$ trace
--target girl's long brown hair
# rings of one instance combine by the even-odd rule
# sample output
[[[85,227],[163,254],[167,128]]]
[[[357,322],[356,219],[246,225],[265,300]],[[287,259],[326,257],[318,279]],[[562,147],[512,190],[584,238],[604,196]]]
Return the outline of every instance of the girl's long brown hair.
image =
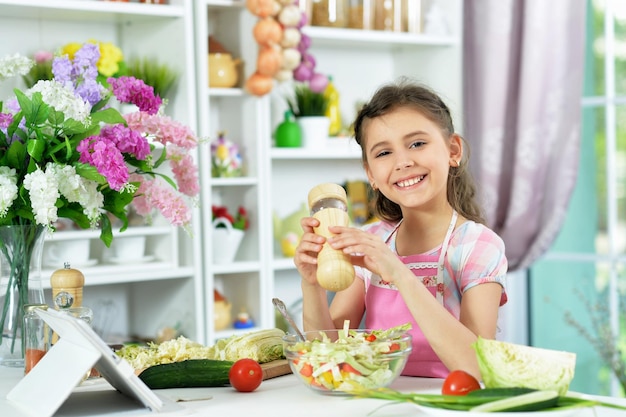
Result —
[[[378,89],[369,102],[362,107],[357,116],[354,123],[355,140],[361,146],[363,164],[367,166],[367,156],[365,150],[365,135],[363,126],[364,122],[384,115],[399,107],[410,107],[417,110],[434,123],[438,125],[444,138],[450,138],[455,132],[451,115],[448,107],[438,95],[431,89],[421,84],[413,82],[405,77],[396,82],[384,85]],[[450,167],[447,184],[447,198],[449,203],[461,216],[478,223],[484,223],[481,207],[476,200],[476,188],[468,167],[469,147],[466,141],[461,137],[464,143],[464,157],[459,163],[459,167]],[[391,222],[396,222],[403,218],[400,206],[393,202],[377,190],[373,192],[375,215],[381,219]]]

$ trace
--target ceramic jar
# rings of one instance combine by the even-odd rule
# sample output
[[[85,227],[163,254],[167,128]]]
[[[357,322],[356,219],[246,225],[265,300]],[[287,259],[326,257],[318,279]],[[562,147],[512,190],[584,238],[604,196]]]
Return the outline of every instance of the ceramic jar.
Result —
[[[231,309],[232,311],[232,304],[221,294],[216,290],[214,290],[214,312],[213,316],[214,320],[214,329],[217,331],[225,329],[230,326],[232,318]]]
[[[208,63],[209,73],[209,87],[218,88],[230,88],[235,86],[238,81],[238,71],[237,67],[241,64],[241,60],[239,58],[235,59],[232,58],[231,54],[227,53],[209,53],[208,57],[209,65]]]

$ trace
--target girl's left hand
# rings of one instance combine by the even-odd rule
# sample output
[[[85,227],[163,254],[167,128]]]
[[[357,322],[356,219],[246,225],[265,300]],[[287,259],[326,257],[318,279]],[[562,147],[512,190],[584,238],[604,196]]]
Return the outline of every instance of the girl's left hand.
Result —
[[[365,268],[378,275],[387,282],[393,282],[393,278],[399,269],[405,266],[382,240],[379,236],[355,228],[338,226],[331,226],[328,230],[335,235],[327,241],[333,249],[341,250],[345,253],[350,254],[353,265],[360,266]]]

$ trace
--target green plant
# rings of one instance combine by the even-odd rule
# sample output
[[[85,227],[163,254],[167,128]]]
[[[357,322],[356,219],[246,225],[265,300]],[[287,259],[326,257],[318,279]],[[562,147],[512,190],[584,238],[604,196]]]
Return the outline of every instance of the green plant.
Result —
[[[570,311],[566,311],[564,317],[566,323],[576,329],[581,336],[590,344],[599,356],[604,364],[608,367],[618,380],[624,393],[626,393],[626,350],[623,349],[626,345],[626,337],[624,333],[616,334],[612,328],[609,318],[610,314],[607,303],[600,301],[593,303],[582,292],[575,290],[576,294],[584,306],[590,321],[591,329],[584,325],[574,317]],[[621,312],[622,318],[624,317],[624,312]]]
[[[313,116],[325,116],[326,111],[330,100],[323,93],[317,93],[311,90],[307,84],[296,84],[294,87],[294,93],[293,97],[288,98],[287,101],[289,108],[296,118],[298,117]]]
[[[178,72],[168,65],[159,62],[153,58],[132,58],[127,64],[127,70],[129,75],[142,80],[148,85],[154,87],[154,93],[165,99],[178,79]]]

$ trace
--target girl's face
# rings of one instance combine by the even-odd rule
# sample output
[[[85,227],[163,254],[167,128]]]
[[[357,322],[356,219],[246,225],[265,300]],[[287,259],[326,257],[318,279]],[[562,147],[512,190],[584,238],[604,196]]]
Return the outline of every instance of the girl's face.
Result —
[[[383,116],[366,121],[364,125],[366,162],[365,167],[370,183],[389,199],[404,208],[438,208],[447,203],[447,182],[450,166],[456,166],[455,161],[460,162],[462,155],[462,141],[458,135],[453,135],[449,138],[444,138],[440,128],[415,108],[407,107],[399,107]]]

